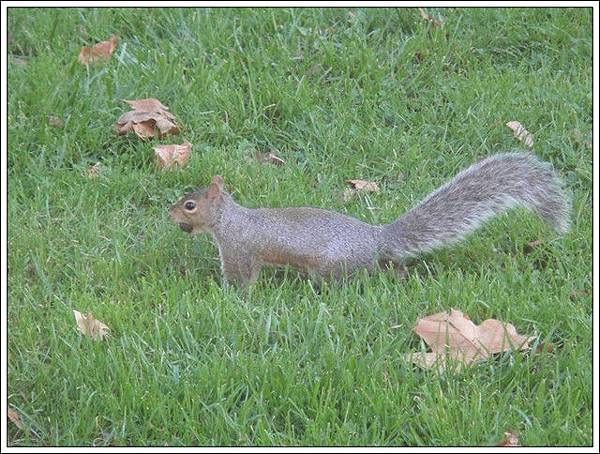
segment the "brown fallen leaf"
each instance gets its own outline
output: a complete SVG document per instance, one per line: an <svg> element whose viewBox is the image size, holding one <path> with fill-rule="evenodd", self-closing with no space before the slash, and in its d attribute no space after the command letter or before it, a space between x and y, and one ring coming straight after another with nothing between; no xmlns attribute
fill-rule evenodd
<svg viewBox="0 0 600 454"><path fill-rule="evenodd" d="M25 56L13 55L9 55L9 62L10 62L15 65L21 67L26 67L28 64L28 58L24 57Z"/></svg>
<svg viewBox="0 0 600 454"><path fill-rule="evenodd" d="M575 141L578 145L581 145L589 149L592 149L592 133L587 134L586 133L585 138L583 133L577 129L576 128L573 132L573 136Z"/></svg>
<svg viewBox="0 0 600 454"><path fill-rule="evenodd" d="M260 162L264 164L273 164L277 166L281 166L281 165L285 164L285 161L271 152L257 152L256 155L256 159Z"/></svg>
<svg viewBox="0 0 600 454"><path fill-rule="evenodd" d="M519 441L519 435L518 433L511 430L507 430L509 431L504 432L504 437L497 445L497 446L504 447L515 447L520 446Z"/></svg>
<svg viewBox="0 0 600 454"><path fill-rule="evenodd" d="M528 132L520 122L516 121L510 121L505 125L513 131L514 136L525 145L530 148L533 147L534 139L532 134Z"/></svg>
<svg viewBox="0 0 600 454"><path fill-rule="evenodd" d="M342 195L342 198L344 202L350 201L360 193L367 193L365 192L375 193L379 192L379 188L376 183L364 180L356 179L350 179L344 181L352 187L345 189Z"/></svg>
<svg viewBox="0 0 600 454"><path fill-rule="evenodd" d="M591 291L588 289L573 289L570 295L570 299L573 300L583 297L586 297L591 295Z"/></svg>
<svg viewBox="0 0 600 454"><path fill-rule="evenodd" d="M478 327L460 311L453 309L449 312L442 312L419 319L414 328L415 333L420 336L431 349L431 353L414 352L409 354L408 360L424 368L428 368L436 365L442 369L448 367L448 360L454 363L466 365L489 358L493 354L509 350L510 348L523 349L529 348L529 344L535 337L519 335L513 325L493 319L484 320Z"/></svg>
<svg viewBox="0 0 600 454"><path fill-rule="evenodd" d="M542 240L535 240L527 243L524 247L524 253L525 255L529 255L541 245L545 242Z"/></svg>
<svg viewBox="0 0 600 454"><path fill-rule="evenodd" d="M169 110L169 108L165 106L158 100L154 98L149 98L138 100L124 100L134 109L120 116L115 126L115 129L118 135L123 135L132 130L139 137L143 139L154 137L161 137L167 134L178 134L180 130L173 115Z"/></svg>
<svg viewBox="0 0 600 454"><path fill-rule="evenodd" d="M7 416L10 421L13 422L18 429L23 430L24 428L20 415L17 411L12 408L8 407L7 410Z"/></svg>
<svg viewBox="0 0 600 454"><path fill-rule="evenodd" d="M74 315L77 323L78 330L83 334L89 336L94 340L102 340L109 335L109 329L105 324L98 320L93 317L92 313L90 313L86 316L82 314L77 310L73 310Z"/></svg>
<svg viewBox="0 0 600 454"><path fill-rule="evenodd" d="M82 46L79 56L79 62L87 66L91 63L95 63L101 61L105 61L109 59L116 48L119 40L118 35L112 35L110 40L100 42L91 47Z"/></svg>
<svg viewBox="0 0 600 454"><path fill-rule="evenodd" d="M422 18L432 23L433 23L434 26L439 27L443 27L444 25L444 21L440 19L435 18L435 17L428 13L422 8L418 8L420 14Z"/></svg>
<svg viewBox="0 0 600 454"><path fill-rule="evenodd" d="M102 170L102 165L99 161L97 163L89 167L87 171L87 176L92 179L97 178L100 173Z"/></svg>
<svg viewBox="0 0 600 454"><path fill-rule="evenodd" d="M58 128L63 126L64 125L64 121L59 117L50 115L48 117L48 124L52 127Z"/></svg>
<svg viewBox="0 0 600 454"><path fill-rule="evenodd" d="M379 188L377 184L373 182L368 181L359 179L354 179L356 180L349 179L344 181L358 191L371 192L379 192Z"/></svg>
<svg viewBox="0 0 600 454"><path fill-rule="evenodd" d="M187 163L191 154L192 146L187 140L183 144L179 145L175 144L169 145L159 145L154 147L157 166L161 169L169 169L176 165L177 165L181 168L185 166Z"/></svg>
<svg viewBox="0 0 600 454"><path fill-rule="evenodd" d="M549 342L548 343L542 342L540 342L536 348L534 352L539 353L545 352L546 353L553 353L554 349L554 344Z"/></svg>

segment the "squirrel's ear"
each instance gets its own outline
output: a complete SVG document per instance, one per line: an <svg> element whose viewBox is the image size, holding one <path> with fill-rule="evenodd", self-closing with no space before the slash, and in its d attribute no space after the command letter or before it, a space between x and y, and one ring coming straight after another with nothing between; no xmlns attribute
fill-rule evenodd
<svg viewBox="0 0 600 454"><path fill-rule="evenodd" d="M208 195L209 199L214 199L220 195L223 190L224 182L223 178L218 175L213 177L211 182L208 188Z"/></svg>

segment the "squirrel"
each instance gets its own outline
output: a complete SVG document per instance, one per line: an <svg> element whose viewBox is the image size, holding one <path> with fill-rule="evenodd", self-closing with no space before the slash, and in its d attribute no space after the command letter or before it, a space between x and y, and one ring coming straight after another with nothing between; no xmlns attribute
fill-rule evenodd
<svg viewBox="0 0 600 454"><path fill-rule="evenodd" d="M294 267L320 279L341 278L364 268L372 270L380 266L403 266L404 261L411 257L459 242L488 220L514 207L520 206L532 210L561 235L569 230L570 202L564 191L562 182L551 166L530 153L504 153L491 156L463 170L450 181L436 190L394 222L383 225L371 225L344 214L312 207L270 208L251 209L238 204L224 188L224 179L220 176L214 176L209 186L184 196L169 209L170 218L184 231L191 234L210 233L218 246L225 286L229 283L245 287L255 282L263 265Z"/></svg>

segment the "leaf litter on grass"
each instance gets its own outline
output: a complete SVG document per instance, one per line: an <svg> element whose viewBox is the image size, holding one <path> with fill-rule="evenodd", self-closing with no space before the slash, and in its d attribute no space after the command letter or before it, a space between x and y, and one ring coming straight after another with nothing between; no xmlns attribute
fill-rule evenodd
<svg viewBox="0 0 600 454"><path fill-rule="evenodd" d="M100 321L94 318L91 312L87 314L87 317L77 310L73 310L74 315L76 320L78 330L83 334L90 337L95 341L102 340L108 336L110 330L107 325Z"/></svg>
<svg viewBox="0 0 600 454"><path fill-rule="evenodd" d="M516 121L510 121L506 123L507 127L513 131L514 136L526 146L532 149L534 142L534 137L520 122Z"/></svg>
<svg viewBox="0 0 600 454"><path fill-rule="evenodd" d="M79 62L87 66L91 63L109 60L117 46L119 39L118 35L112 35L109 40L100 42L91 47L82 46L79 56Z"/></svg>
<svg viewBox="0 0 600 454"><path fill-rule="evenodd" d="M164 170L172 168L176 165L181 168L186 166L192 151L192 144L186 141L182 144L158 145L154 147L155 156L157 165L158 168Z"/></svg>
<svg viewBox="0 0 600 454"><path fill-rule="evenodd" d="M359 179L348 179L344 181L352 187L346 189L343 193L342 198L345 203L351 200L356 196L361 193L377 193L380 191L379 187L377 183L365 180Z"/></svg>
<svg viewBox="0 0 600 454"><path fill-rule="evenodd" d="M508 351L512 348L519 350L527 349L536 336L526 336L518 334L515 328L512 324L490 319L483 321L480 325L476 325L459 310L453 309L449 312L441 312L419 319L413 329L425 342L432 352L413 352L406 355L408 360L423 368L431 368L436 367L441 370L445 370L451 365L467 365L490 358L492 354Z"/></svg>
<svg viewBox="0 0 600 454"><path fill-rule="evenodd" d="M155 137L161 137L168 134L178 134L180 130L173 113L169 112L169 108L165 106L156 98L147 98L138 100L124 100L134 109L120 116L115 126L115 129L118 135L123 135L133 131L139 138L144 139Z"/></svg>

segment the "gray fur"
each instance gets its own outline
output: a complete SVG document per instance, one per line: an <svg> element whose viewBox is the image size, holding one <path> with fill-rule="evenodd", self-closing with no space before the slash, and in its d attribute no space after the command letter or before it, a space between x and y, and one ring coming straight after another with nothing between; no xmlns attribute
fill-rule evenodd
<svg viewBox="0 0 600 454"><path fill-rule="evenodd" d="M489 219L517 206L529 208L539 215L559 233L565 233L569 226L569 204L560 180L551 167L531 154L519 153L507 153L493 156L473 165L460 173L452 180L425 198L422 202L390 225L373 226L339 213L315 208L250 209L239 205L222 189L222 179L216 176L209 188L184 197L170 209L171 217L183 227L193 229L193 233L210 232L218 246L225 280L245 285L254 282L263 265L292 266L322 278L338 278L364 268L371 270L379 265L389 263L400 264L409 257L458 242ZM203 208L195 214L184 213L181 207L191 196ZM207 199L207 192L214 195Z"/></svg>
<svg viewBox="0 0 600 454"><path fill-rule="evenodd" d="M385 254L395 258L412 256L458 242L482 225L486 221L514 207L521 206L535 212L561 235L569 230L569 202L562 187L562 183L549 164L528 153L507 153L493 156L471 166L457 175L453 180L436 190L415 207L395 222L384 227L386 248Z"/></svg>

